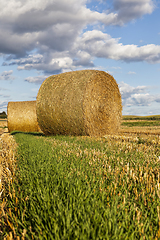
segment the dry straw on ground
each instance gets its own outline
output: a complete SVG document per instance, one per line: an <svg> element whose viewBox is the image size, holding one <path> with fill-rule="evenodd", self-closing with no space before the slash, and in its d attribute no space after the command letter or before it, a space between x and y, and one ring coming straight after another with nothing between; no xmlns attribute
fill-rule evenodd
<svg viewBox="0 0 160 240"><path fill-rule="evenodd" d="M36 106L38 123L43 132L48 135L54 134L77 135L102 136L108 134L112 134L118 131L121 123L122 107L121 97L117 83L113 77L105 72L94 70L81 70L83 71L78 71L63 73L58 75L54 75L46 79L41 86L37 96Z"/></svg>
<svg viewBox="0 0 160 240"><path fill-rule="evenodd" d="M2 217L6 216L6 219L8 219L8 208L6 208L7 204L7 196L11 194L9 190L14 178L16 169L16 161L15 157L17 145L13 137L13 136L6 132L2 133L2 130L0 133L0 201L1 199L0 206L0 236L3 232L3 228L1 224ZM14 238L10 238L8 234L7 238L3 238L6 239L12 239ZM1 240L2 238L0 237Z"/></svg>
<svg viewBox="0 0 160 240"><path fill-rule="evenodd" d="M11 135L7 133L3 133L0 137L0 198L6 185L8 185L12 179L15 173L15 153L17 145L15 141Z"/></svg>
<svg viewBox="0 0 160 240"><path fill-rule="evenodd" d="M20 102L9 102L8 105L7 109L8 121L8 131L11 132L15 130L26 132L39 132L40 130L37 120L36 109L36 101L24 101Z"/></svg>

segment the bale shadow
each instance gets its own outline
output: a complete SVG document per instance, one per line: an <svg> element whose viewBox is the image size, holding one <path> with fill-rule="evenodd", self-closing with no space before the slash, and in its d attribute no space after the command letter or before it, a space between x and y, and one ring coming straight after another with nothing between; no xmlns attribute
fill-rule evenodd
<svg viewBox="0 0 160 240"><path fill-rule="evenodd" d="M20 134L20 133L28 135L37 136L45 136L45 134L44 133L36 132L28 132L18 131L14 131L9 134L13 135Z"/></svg>

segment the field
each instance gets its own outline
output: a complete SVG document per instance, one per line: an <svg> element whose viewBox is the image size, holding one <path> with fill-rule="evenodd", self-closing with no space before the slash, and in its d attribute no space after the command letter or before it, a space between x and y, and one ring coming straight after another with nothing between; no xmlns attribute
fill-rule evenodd
<svg viewBox="0 0 160 240"><path fill-rule="evenodd" d="M0 119L0 135L3 131L3 129L7 128L7 120L5 119Z"/></svg>
<svg viewBox="0 0 160 240"><path fill-rule="evenodd" d="M160 115L156 115L152 116L141 117L133 116L123 116L122 126L121 127L121 133L128 134L137 134L142 136L143 137L147 136L148 135L159 135L160 133Z"/></svg>
<svg viewBox="0 0 160 240"><path fill-rule="evenodd" d="M135 116L123 116L121 131L113 136L105 136L101 138L62 136L45 137L40 133L27 133L13 132L12 135L5 133L1 136L0 155L1 165L3 166L1 196L1 225L0 229L1 239L95 239L152 239L156 240L160 239L160 128L160 116L137 117ZM5 125L3 121L3 126L0 131L6 131Z"/></svg>

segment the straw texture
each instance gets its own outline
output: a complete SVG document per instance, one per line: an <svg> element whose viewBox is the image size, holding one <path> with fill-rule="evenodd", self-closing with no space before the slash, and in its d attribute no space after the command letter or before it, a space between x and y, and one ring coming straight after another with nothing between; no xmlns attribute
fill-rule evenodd
<svg viewBox="0 0 160 240"><path fill-rule="evenodd" d="M59 74L60 75L54 75L48 78L42 83L37 96L36 107L38 123L42 131L47 135L54 135L58 134L69 135L78 135L101 136L108 134L112 134L118 131L121 123L122 111L122 104L121 97L117 83L113 77L105 72L94 70L84 70L80 71L77 71Z"/></svg>
<svg viewBox="0 0 160 240"><path fill-rule="evenodd" d="M40 130L37 120L36 109L36 101L24 101L20 102L9 102L8 105L7 109L8 121L8 131L11 132L15 130L26 132L39 132Z"/></svg>

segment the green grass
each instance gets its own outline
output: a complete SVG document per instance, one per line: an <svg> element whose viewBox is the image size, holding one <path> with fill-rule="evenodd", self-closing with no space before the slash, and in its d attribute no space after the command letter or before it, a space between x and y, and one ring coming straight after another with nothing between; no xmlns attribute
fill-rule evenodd
<svg viewBox="0 0 160 240"><path fill-rule="evenodd" d="M139 116L129 115L125 115L121 118L124 120L160 120L160 115L156 115L144 116Z"/></svg>
<svg viewBox="0 0 160 240"><path fill-rule="evenodd" d="M8 192L6 207L8 213L2 217L3 237L11 231L14 236L24 236L24 228L25 230L25 239L52 239L56 240L97 239L105 239L112 240L127 239L131 240L142 239L159 239L160 235L159 224L159 220L160 193L157 187L158 176L160 168L158 160L160 153L159 145L154 143L153 147L145 141L143 145L138 142L125 143L125 142L110 141L104 138L75 137L63 136L44 137L38 134L13 133L18 144L18 150L17 169L15 179ZM148 150L144 151L144 147L148 146Z"/></svg>
<svg viewBox="0 0 160 240"><path fill-rule="evenodd" d="M160 126L160 121L139 121L141 122L135 121L137 122L122 122L121 126L122 125L123 126L132 127L136 126L143 127L150 126L151 127L156 126Z"/></svg>

